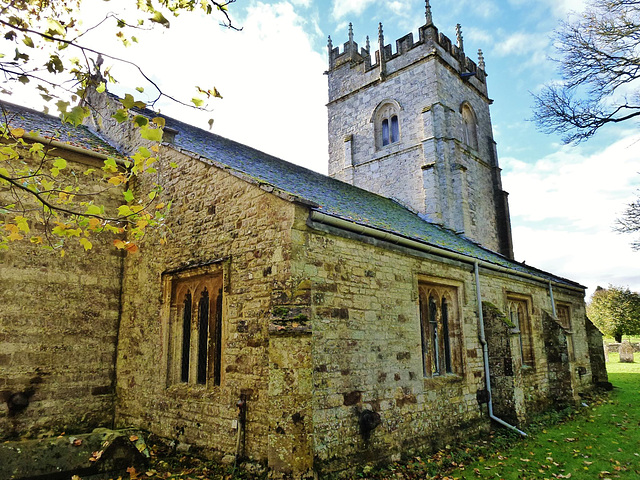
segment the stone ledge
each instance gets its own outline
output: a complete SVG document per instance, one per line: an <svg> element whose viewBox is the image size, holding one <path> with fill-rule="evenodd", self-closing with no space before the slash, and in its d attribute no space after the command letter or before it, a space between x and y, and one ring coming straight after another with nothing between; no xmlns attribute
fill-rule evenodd
<svg viewBox="0 0 640 480"><path fill-rule="evenodd" d="M132 431L118 431L102 428L88 434L66 435L44 439L11 441L0 444L0 478L16 480L43 480L68 479L75 474L85 479L94 478L109 478L124 474L127 468L145 466L149 455L141 434L137 434Z"/></svg>

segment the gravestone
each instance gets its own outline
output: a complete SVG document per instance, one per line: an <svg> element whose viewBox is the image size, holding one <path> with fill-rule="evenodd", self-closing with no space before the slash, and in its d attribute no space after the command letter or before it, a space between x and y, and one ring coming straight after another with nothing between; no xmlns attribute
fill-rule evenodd
<svg viewBox="0 0 640 480"><path fill-rule="evenodd" d="M628 340L626 340L621 343L619 353L620 351L620 363L634 363L634 348Z"/></svg>

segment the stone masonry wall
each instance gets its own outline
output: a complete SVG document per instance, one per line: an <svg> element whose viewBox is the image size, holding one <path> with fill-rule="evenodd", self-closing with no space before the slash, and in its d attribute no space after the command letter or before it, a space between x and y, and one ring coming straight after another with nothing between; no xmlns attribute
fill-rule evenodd
<svg viewBox="0 0 640 480"><path fill-rule="evenodd" d="M305 272L312 284L313 324L312 346L313 358L313 404L315 468L321 472L344 468L360 462L394 458L417 448L438 447L460 435L469 435L487 427L487 421L477 400L476 391L483 388L482 356L477 337L474 292L470 267L448 262L439 262L391 251L353 239L303 229L292 232L295 246L293 269ZM458 327L451 326L462 335L463 373L428 379L423 378L417 290L418 278L434 281L453 281L461 298ZM361 434L360 415L367 410L377 413L381 421L368 438Z"/></svg>
<svg viewBox="0 0 640 480"><path fill-rule="evenodd" d="M236 401L246 398L248 412L243 454L255 460L268 461L276 471L288 472L309 469L309 452L301 462L282 455L297 445L301 452L311 417L309 413L299 413L289 401L299 404L308 392L298 385L304 382L285 373L296 369L296 359L303 364L310 360L302 345L300 356L290 357L297 344L284 334L270 339L270 331L281 333L277 322L289 319L282 307L308 303L308 295L292 278L290 267L290 232L295 210L293 204L221 169L166 147L158 166L163 175L164 199L174 201L167 223L170 230L166 246L160 246L156 234L150 233L141 243L140 254L127 257L125 264L124 291L118 360L118 394L117 425L122 426L134 425L186 444L211 450L220 455L235 454L237 433L234 421L238 419ZM169 282L164 282L162 273L221 259L224 278L222 325L222 371L220 385L167 384L168 346L171 334L166 316ZM297 435L276 436L286 429L281 423L294 414ZM169 162L177 162L178 168L167 168Z"/></svg>
<svg viewBox="0 0 640 480"><path fill-rule="evenodd" d="M488 426L486 405L477 400L485 387L481 347L479 341L473 266L396 248L349 234L333 235L331 227L316 227L315 231L303 228L293 232L294 249L292 270L303 272L311 283L312 314L313 402L315 468L320 472L346 468L357 463L398 457L415 449L436 448L458 436L470 436ZM505 310L507 293L529 295L533 314L535 365L523 369L511 334L506 334L512 353L511 365L520 379L519 412L513 419L519 423L552 402L541 318L542 312L550 308L549 290L544 284L481 269L481 291L484 299ZM462 339L462 373L424 379L422 371L419 310L417 295L418 280L455 286L460 294L459 328L451 327ZM366 410L379 415L380 423L367 438L361 431L360 417ZM585 340L583 332L576 332L577 342ZM565 293L565 300L573 294Z"/></svg>
<svg viewBox="0 0 640 480"><path fill-rule="evenodd" d="M0 440L21 436L49 435L90 430L95 427L112 425L114 408L115 356L120 300L120 278L122 258L112 243L113 237L108 234L92 238L93 248L87 252L73 237L64 247L66 255L62 258L58 251L49 251L30 243L12 242L7 250L0 251L0 386ZM101 166L94 159L58 149L55 154L68 158L68 167L60 176L72 171L76 182L90 182L92 177L83 174L87 168ZM29 399L29 405L22 411L10 411L10 396L23 392ZM118 188L96 199L107 206L115 206L123 194ZM39 226L31 225L37 232Z"/></svg>

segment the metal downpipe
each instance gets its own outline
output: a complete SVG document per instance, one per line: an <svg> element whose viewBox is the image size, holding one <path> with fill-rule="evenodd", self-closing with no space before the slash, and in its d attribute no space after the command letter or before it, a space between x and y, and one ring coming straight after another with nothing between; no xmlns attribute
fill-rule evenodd
<svg viewBox="0 0 640 480"><path fill-rule="evenodd" d="M480 285L479 270L478 262L474 262L474 269L476 288L476 293L478 309L479 327L479 336L483 351L483 358L486 388L488 393L488 407L490 419L510 429L515 431L524 437L528 436L526 433L514 426L499 418L494 415L493 410L491 383L488 348L485 333L484 321L482 309L482 301Z"/></svg>

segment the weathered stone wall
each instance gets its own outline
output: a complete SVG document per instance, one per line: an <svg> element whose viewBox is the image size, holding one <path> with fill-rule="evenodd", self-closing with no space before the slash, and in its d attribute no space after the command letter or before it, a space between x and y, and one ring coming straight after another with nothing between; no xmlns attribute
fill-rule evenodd
<svg viewBox="0 0 640 480"><path fill-rule="evenodd" d="M603 336L597 327L593 324L589 318L585 316L585 328L588 341L589 357L593 381L594 384L608 382L608 376L606 368L606 361L604 347L602 338Z"/></svg>
<svg viewBox="0 0 640 480"><path fill-rule="evenodd" d="M549 395L551 402L555 408L560 408L574 405L577 399L573 397L574 391L572 384L570 357L568 347L567 335L559 322L546 312L543 312L543 328L544 350L548 364L549 386Z"/></svg>
<svg viewBox="0 0 640 480"><path fill-rule="evenodd" d="M496 305L485 301L483 305L483 316L485 327L485 335L488 343L489 367L491 374L491 389L494 415L514 425L522 424L525 419L525 410L522 373L516 336L513 332L513 325L510 320Z"/></svg>
<svg viewBox="0 0 640 480"><path fill-rule="evenodd" d="M159 168L163 175L164 201L174 201L166 224L170 230L166 246L159 245L157 233L151 231L140 244L140 254L128 256L125 262L124 291L118 360L118 395L117 424L121 426L135 425L180 442L210 449L221 455L236 453L236 431L234 421L238 419L236 404L241 397L246 399L247 413L244 453L251 459L269 461L274 469L285 472L306 468L290 457L292 445L302 446L311 418L310 413L293 409L311 392L304 385L304 379L288 374L311 360L303 345L298 351L294 337L281 334L293 321L305 317L302 309L292 316L288 314L292 306L308 303L308 292L295 281L290 268L290 232L295 210L293 204L221 169L168 148L163 149ZM221 259L224 276L222 327L222 370L220 386L179 383L167 385L168 346L171 334L167 317L170 282L163 281L163 273ZM177 162L178 168L167 168L169 162ZM296 431L286 431L289 424L295 424ZM275 336L270 339L270 325ZM310 462L308 451L304 461Z"/></svg>
<svg viewBox="0 0 640 480"><path fill-rule="evenodd" d="M475 393L483 388L482 355L477 335L472 268L455 262L439 262L318 231L294 231L294 270L304 271L312 283L313 323L312 347L313 357L313 403L315 468L322 471L344 468L359 462L394 458L418 448L438 447L458 436L474 434L488 425ZM461 299L457 326L450 327L462 337L462 373L424 379L423 374L417 289L419 280L453 282ZM379 414L381 422L367 438L361 434L360 415L367 410Z"/></svg>
<svg viewBox="0 0 640 480"><path fill-rule="evenodd" d="M315 230L302 229L293 232L294 249L292 270L304 273L311 282L313 379L313 416L315 468L322 471L344 468L359 462L393 458L409 452L414 448L434 448L458 435L473 435L489 425L485 406L477 396L485 388L481 346L479 340L473 266L405 250L345 233L339 234L330 227L311 224ZM535 364L523 367L515 336L505 324L500 331L488 329L487 335L494 335L494 344L490 343L490 356L498 340L505 344L513 374L518 379L517 392L503 410L516 407L513 422L521 425L534 413L554 403L556 391L551 388L542 318L551 305L548 287L543 283L481 269L481 290L484 299L505 310L507 295L516 294L530 298ZM456 286L460 295L459 328L451 331L462 336L462 373L424 379L421 360L420 319L417 292L419 281ZM365 410L379 414L380 422L367 439L361 432L360 417ZM578 302L582 295L567 291L558 295ZM576 328L576 341L585 342L584 332Z"/></svg>
<svg viewBox="0 0 640 480"><path fill-rule="evenodd" d="M64 258L58 251L48 251L37 245L23 242L12 242L7 250L0 251L0 390L0 439L21 436L49 435L82 431L112 424L114 407L115 355L120 304L121 255L113 246L113 237L106 233L92 238L93 248L87 252L73 237L66 242ZM93 177L82 174L87 168L101 165L94 160L58 149L54 154L66 157L69 163L62 176L71 171L75 172L73 182L90 182ZM108 206L117 205L123 195L118 188L103 194L95 200ZM22 392L30 402L23 411L10 411L11 396ZM31 228L37 231L42 227L32 224Z"/></svg>

